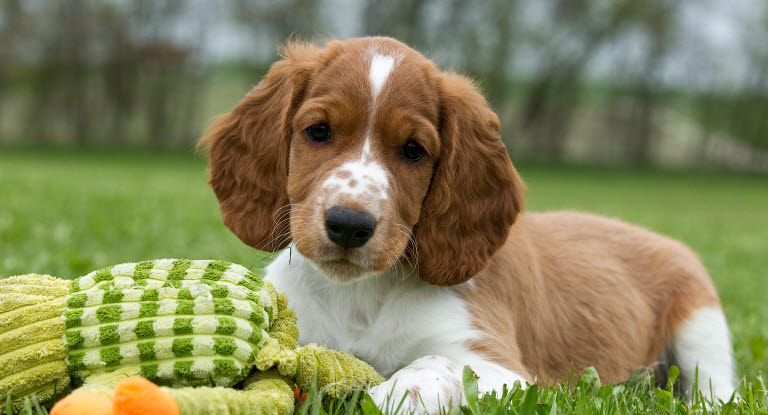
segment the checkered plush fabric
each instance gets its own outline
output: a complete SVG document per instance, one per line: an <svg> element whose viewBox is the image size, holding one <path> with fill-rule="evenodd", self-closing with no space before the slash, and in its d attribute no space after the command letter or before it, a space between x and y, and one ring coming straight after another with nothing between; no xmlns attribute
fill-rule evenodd
<svg viewBox="0 0 768 415"><path fill-rule="evenodd" d="M69 349L67 360L73 375L79 377L126 367L134 367L145 377L157 383L172 386L232 386L243 378L254 364L258 352L269 340L268 330L273 317L272 297L266 284L245 267L223 261L164 259L118 265L93 272L72 282L63 315L65 328L64 340Z"/></svg>

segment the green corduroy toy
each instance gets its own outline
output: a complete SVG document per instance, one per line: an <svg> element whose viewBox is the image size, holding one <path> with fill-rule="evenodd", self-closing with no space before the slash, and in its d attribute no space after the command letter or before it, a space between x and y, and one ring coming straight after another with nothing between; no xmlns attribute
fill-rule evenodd
<svg viewBox="0 0 768 415"><path fill-rule="evenodd" d="M74 392L94 391L106 394L111 399L119 382L137 374L163 387L163 392L173 398L180 414L285 414L293 412L294 384L304 391L315 384L329 396L338 396L351 390L381 383L383 379L371 366L349 355L314 345L297 347L298 330L294 311L287 307L287 297L245 267L225 261L163 259L117 265L92 272L76 280L68 281L45 275L29 274L0 280L0 397L11 396L14 407L19 408L32 393L42 402L50 402L69 391L71 384L85 383ZM59 414L79 413L60 409Z"/></svg>

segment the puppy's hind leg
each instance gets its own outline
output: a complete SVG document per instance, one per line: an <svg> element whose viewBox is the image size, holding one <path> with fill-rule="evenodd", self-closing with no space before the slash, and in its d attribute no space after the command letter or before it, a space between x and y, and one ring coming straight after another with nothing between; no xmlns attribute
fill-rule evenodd
<svg viewBox="0 0 768 415"><path fill-rule="evenodd" d="M698 388L706 399L720 399L727 402L735 391L734 378L734 367L730 334L722 308L715 306L698 308L673 331L669 349L671 362L679 367L682 391L688 400L692 399L693 389L698 368Z"/></svg>

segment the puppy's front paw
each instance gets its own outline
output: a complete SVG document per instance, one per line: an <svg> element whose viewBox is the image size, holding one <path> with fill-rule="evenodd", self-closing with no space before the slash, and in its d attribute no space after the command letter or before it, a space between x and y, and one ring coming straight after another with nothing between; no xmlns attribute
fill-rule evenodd
<svg viewBox="0 0 768 415"><path fill-rule="evenodd" d="M463 397L463 388L461 380L461 370L452 361L440 356L430 355L418 359L394 374L389 380L369 390L370 395L378 407L384 409L396 409L402 400L403 402L401 409L408 413L412 412L430 414L438 414L442 408L458 408L461 404Z"/></svg>

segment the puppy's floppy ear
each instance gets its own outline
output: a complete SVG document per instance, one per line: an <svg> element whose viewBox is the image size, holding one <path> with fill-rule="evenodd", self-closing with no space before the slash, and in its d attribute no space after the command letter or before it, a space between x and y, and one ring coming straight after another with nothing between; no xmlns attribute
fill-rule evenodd
<svg viewBox="0 0 768 415"><path fill-rule="evenodd" d="M310 45L290 43L281 52L282 60L274 63L264 78L232 111L217 118L198 143L198 148L207 149L210 162L210 183L218 199L224 223L233 232L246 244L262 250L275 251L284 247L290 242L288 220L281 220L290 207L287 192L289 145L292 133L291 120L302 100L309 80L316 67L321 51Z"/></svg>
<svg viewBox="0 0 768 415"><path fill-rule="evenodd" d="M418 272L421 279L436 285L452 285L464 282L483 269L491 255L506 242L510 227L523 207L524 185L512 164L499 135L500 124L498 118L470 80L454 73L446 72L439 75L441 110L439 131L442 147L430 188L423 203L420 218L414 230L418 253Z"/></svg>

